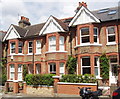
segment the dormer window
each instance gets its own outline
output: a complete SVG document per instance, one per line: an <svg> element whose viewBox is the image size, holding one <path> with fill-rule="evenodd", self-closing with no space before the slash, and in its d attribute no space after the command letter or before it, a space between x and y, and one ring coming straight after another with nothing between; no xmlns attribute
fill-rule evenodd
<svg viewBox="0 0 120 99"><path fill-rule="evenodd" d="M15 54L15 42L11 42L10 45L10 52L11 54Z"/></svg>
<svg viewBox="0 0 120 99"><path fill-rule="evenodd" d="M90 43L90 39L89 28L87 26L86 28L82 28L80 29L81 37L81 43L84 43L82 44L86 43Z"/></svg>

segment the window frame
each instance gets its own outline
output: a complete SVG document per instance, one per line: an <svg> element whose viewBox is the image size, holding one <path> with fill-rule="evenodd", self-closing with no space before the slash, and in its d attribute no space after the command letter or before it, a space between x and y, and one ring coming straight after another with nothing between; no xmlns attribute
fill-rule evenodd
<svg viewBox="0 0 120 99"><path fill-rule="evenodd" d="M85 45L90 44L90 27L85 27L81 27L83 28L80 28L80 43L81 45ZM82 33L81 30L82 29L87 29L88 28L89 32L89 35L82 36L82 35L81 32ZM89 37L89 42L83 43L82 42L82 38L84 37Z"/></svg>
<svg viewBox="0 0 120 99"><path fill-rule="evenodd" d="M41 41L39 40L36 40L36 54L41 54ZM40 46L37 42L39 41L40 42Z"/></svg>
<svg viewBox="0 0 120 99"><path fill-rule="evenodd" d="M14 80L15 78L15 65L14 64L10 64L10 80ZM13 66L13 70L11 70L11 66ZM12 75L13 73L13 78L11 77Z"/></svg>
<svg viewBox="0 0 120 99"><path fill-rule="evenodd" d="M23 53L23 42L21 41L19 41L18 46L18 53L23 54L21 53ZM19 43L22 43L22 46L19 46ZM22 49L22 52L20 53L19 50Z"/></svg>
<svg viewBox="0 0 120 99"><path fill-rule="evenodd" d="M56 74L56 63L49 63L49 73L54 74ZM52 70L51 72L50 66L52 66ZM55 69L54 67L55 64Z"/></svg>
<svg viewBox="0 0 120 99"><path fill-rule="evenodd" d="M60 75L64 75L65 73L65 63L64 62L60 62L59 65L59 73ZM61 63L62 65L63 63L62 69L63 67L63 73L60 72Z"/></svg>
<svg viewBox="0 0 120 99"><path fill-rule="evenodd" d="M98 37L97 38L97 42L94 41L95 44L98 44L99 42L99 37L98 33L99 35L99 31L98 27L93 27L93 38L94 40L94 36ZM97 36L96 34L95 36L94 29L97 29Z"/></svg>
<svg viewBox="0 0 120 99"><path fill-rule="evenodd" d="M97 58L97 63L96 67L94 62L94 75L97 77L95 78L100 78L100 63L99 59L100 61L99 57L94 56L96 57L94 57L94 61L95 63L95 58ZM95 67L96 68L98 68L98 75L95 74Z"/></svg>
<svg viewBox="0 0 120 99"><path fill-rule="evenodd" d="M30 54L33 53L33 44L34 42L33 41L29 41L28 43L28 54ZM31 47L29 47L30 44L29 43L32 42L32 47ZM30 53L29 50L30 52L30 48L32 49L32 52Z"/></svg>
<svg viewBox="0 0 120 99"><path fill-rule="evenodd" d="M56 51L56 40L56 36L51 36L48 38L49 44L49 51L52 52ZM55 40L53 39L54 37L55 39ZM51 38L51 42L50 40ZM53 40L53 41L52 42L52 40Z"/></svg>
<svg viewBox="0 0 120 99"><path fill-rule="evenodd" d="M84 56L82 57L81 57L81 74L83 74L83 68L90 68L90 75L91 73L91 64L90 62L90 66L83 66L82 62L83 60L82 59L85 58L89 58L90 60L90 56Z"/></svg>
<svg viewBox="0 0 120 99"><path fill-rule="evenodd" d="M65 44L64 46L65 41L65 37L64 36L60 36L59 39L59 51L65 51ZM61 39L60 41L61 37L63 41L62 42L61 44Z"/></svg>
<svg viewBox="0 0 120 99"><path fill-rule="evenodd" d="M116 42L116 28L115 26L109 26L106 28L107 36L107 44L115 44ZM114 31L115 33L113 34L108 34L108 29L112 27L114 27ZM109 36L115 36L115 41L109 42Z"/></svg>
<svg viewBox="0 0 120 99"><path fill-rule="evenodd" d="M22 70L23 72L23 65L22 64L18 64L18 73L19 75L21 73L23 77ZM19 65L21 65L21 70L19 70ZM23 78L22 77L22 79L18 79L20 82ZM19 78L19 76L18 74L18 78Z"/></svg>
<svg viewBox="0 0 120 99"><path fill-rule="evenodd" d="M13 46L16 46L16 43L15 41L11 42L10 43L10 54L15 54L16 52L16 47L12 48L12 43L14 43L15 45ZM14 48L15 52L13 53L12 51Z"/></svg>

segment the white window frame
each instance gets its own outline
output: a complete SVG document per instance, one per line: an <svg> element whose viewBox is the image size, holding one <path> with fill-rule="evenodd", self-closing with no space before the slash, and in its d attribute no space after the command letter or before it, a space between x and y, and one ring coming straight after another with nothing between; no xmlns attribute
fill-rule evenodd
<svg viewBox="0 0 120 99"><path fill-rule="evenodd" d="M19 74L21 74L23 76L22 74L23 68L22 64L18 64L18 80L21 81L22 81L22 77L20 80L19 78ZM20 69L19 67L20 65Z"/></svg>
<svg viewBox="0 0 120 99"><path fill-rule="evenodd" d="M116 44L116 27L114 26L109 26L106 28L107 36L107 42L108 46L110 44ZM114 27L115 33L113 34L108 34L108 29L112 27ZM110 36L115 36L115 41L111 42L108 41L108 37Z"/></svg>
<svg viewBox="0 0 120 99"><path fill-rule="evenodd" d="M41 54L41 41L40 40L36 40L36 54ZM39 43L38 44L38 42L39 42Z"/></svg>
<svg viewBox="0 0 120 99"><path fill-rule="evenodd" d="M16 54L14 53L16 52L16 48L17 47L12 48L12 43L14 43L16 47L16 44L15 42L10 42L10 54ZM13 53L12 53L12 49L15 49L15 52Z"/></svg>
<svg viewBox="0 0 120 99"><path fill-rule="evenodd" d="M23 54L23 50L22 48L23 46L23 42L19 41L18 46L18 54L19 52L19 48L20 50L21 48L22 50L21 54L22 52ZM22 46L20 46L19 47L19 43L22 43Z"/></svg>
<svg viewBox="0 0 120 99"><path fill-rule="evenodd" d="M98 68L98 75L94 75L97 77L95 78L100 78L100 66L99 57L94 57L94 61L95 63L95 58L97 58L97 65L96 67L94 63L94 71L95 73L95 68Z"/></svg>
<svg viewBox="0 0 120 99"><path fill-rule="evenodd" d="M86 45L90 44L90 28L88 27L84 27L80 28L80 44L82 45ZM88 35L82 36L81 33L81 29L85 29L88 28L89 30L89 35ZM88 37L89 36L89 42L83 43L82 42L82 38L84 37Z"/></svg>
<svg viewBox="0 0 120 99"><path fill-rule="evenodd" d="M60 75L66 74L65 73L65 64L66 63L62 62L59 64L60 68L59 71ZM62 71L61 72L61 70L62 70Z"/></svg>
<svg viewBox="0 0 120 99"><path fill-rule="evenodd" d="M53 36L49 37L49 51L53 52L56 51L56 36Z"/></svg>
<svg viewBox="0 0 120 99"><path fill-rule="evenodd" d="M10 64L10 80L14 80L15 78L15 68L14 64ZM13 78L12 76L13 73Z"/></svg>
<svg viewBox="0 0 120 99"><path fill-rule="evenodd" d="M90 67L91 69L91 63L90 66L83 66L82 63L82 59L85 58L89 58L90 60L90 56L85 56L87 57L82 57L81 60L81 74L83 74L83 68L85 68ZM91 72L91 71L90 70L90 72Z"/></svg>
<svg viewBox="0 0 120 99"><path fill-rule="evenodd" d="M29 41L28 44L28 54L30 54L33 53L33 41ZM29 43L32 42L32 47L29 47ZM32 52L30 53L29 50L30 49L32 49Z"/></svg>
<svg viewBox="0 0 120 99"><path fill-rule="evenodd" d="M33 74L33 68L35 68L33 67L33 64L28 64L28 72L29 74ZM32 68L32 69L31 69ZM31 71L32 70L32 71Z"/></svg>
<svg viewBox="0 0 120 99"><path fill-rule="evenodd" d="M54 70L54 64L56 69L56 63L49 63L49 73L57 74L56 73L55 69L56 70L55 68ZM52 66L52 71L50 71L50 66Z"/></svg>
<svg viewBox="0 0 120 99"><path fill-rule="evenodd" d="M65 51L64 40L65 42L64 38L65 40L64 36L60 36L59 43L59 50L61 51Z"/></svg>
<svg viewBox="0 0 120 99"><path fill-rule="evenodd" d="M94 43L98 44L99 42L99 37L98 36L99 32L98 27L94 27L93 30L93 39L96 35L97 39L97 42L94 41ZM94 33L94 29L97 29L97 35Z"/></svg>

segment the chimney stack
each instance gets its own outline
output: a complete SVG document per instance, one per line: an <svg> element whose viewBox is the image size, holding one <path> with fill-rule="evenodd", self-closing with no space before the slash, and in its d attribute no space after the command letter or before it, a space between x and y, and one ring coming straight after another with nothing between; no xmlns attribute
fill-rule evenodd
<svg viewBox="0 0 120 99"><path fill-rule="evenodd" d="M31 25L30 21L29 23L29 18L27 18L23 16L21 16L21 20L18 22L19 26L23 28Z"/></svg>
<svg viewBox="0 0 120 99"><path fill-rule="evenodd" d="M84 2L79 2L79 6L76 8L75 12L77 13L82 6L86 7L87 9L87 4Z"/></svg>

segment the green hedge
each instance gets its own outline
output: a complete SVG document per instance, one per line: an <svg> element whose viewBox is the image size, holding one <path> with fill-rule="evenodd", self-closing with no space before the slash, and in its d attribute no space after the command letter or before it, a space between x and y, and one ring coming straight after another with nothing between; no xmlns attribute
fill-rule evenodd
<svg viewBox="0 0 120 99"><path fill-rule="evenodd" d="M29 85L42 85L53 86L54 81L55 80L51 77L55 75L53 74L43 74L45 75L39 74L27 74L25 78L25 80L28 86Z"/></svg>
<svg viewBox="0 0 120 99"><path fill-rule="evenodd" d="M93 75L89 74L81 75L70 74L66 75L63 75L60 81L62 82L66 82L77 83L95 83L96 81L96 77Z"/></svg>

